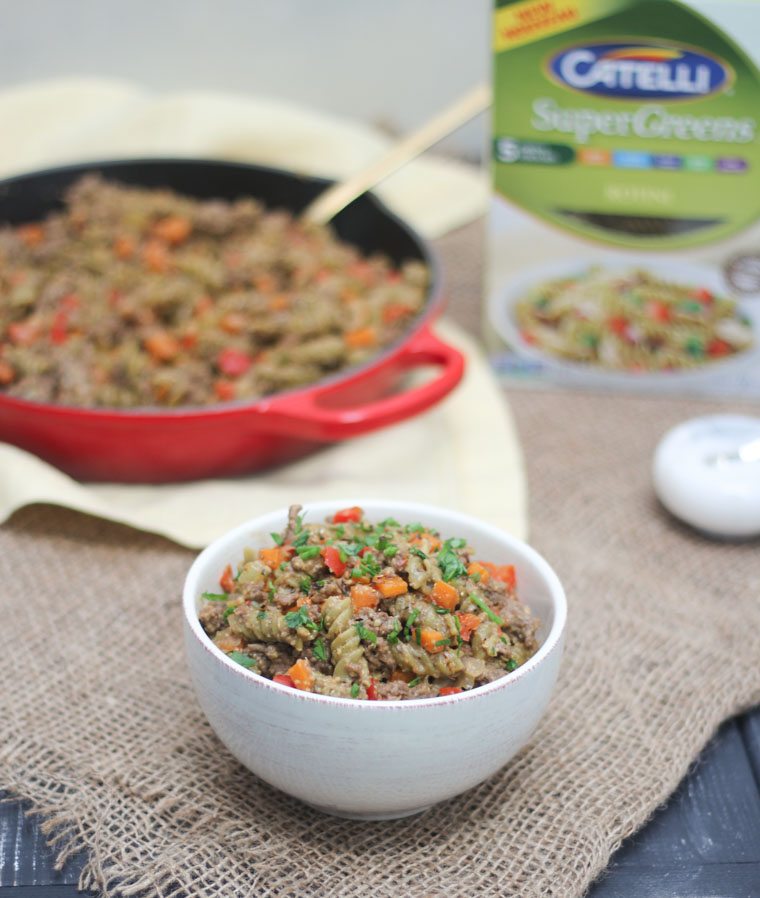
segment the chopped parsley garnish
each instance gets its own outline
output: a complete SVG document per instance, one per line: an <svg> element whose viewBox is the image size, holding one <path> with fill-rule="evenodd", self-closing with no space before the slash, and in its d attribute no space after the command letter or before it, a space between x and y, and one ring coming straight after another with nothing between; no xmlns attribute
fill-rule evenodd
<svg viewBox="0 0 760 898"><path fill-rule="evenodd" d="M365 547L363 543L357 541L353 541L340 547L343 551L346 554L353 557L358 556L361 550Z"/></svg>
<svg viewBox="0 0 760 898"><path fill-rule="evenodd" d="M303 529L295 538L292 542L292 545L297 548L302 546L306 544L308 540L309 536L309 532Z"/></svg>
<svg viewBox="0 0 760 898"><path fill-rule="evenodd" d="M306 546L299 546L296 550L300 558L304 560L308 560L317 557L320 553L320 547L315 545L310 545Z"/></svg>
<svg viewBox="0 0 760 898"><path fill-rule="evenodd" d="M322 637L318 637L313 646L313 653L319 660L327 662L328 658L328 650Z"/></svg>
<svg viewBox="0 0 760 898"><path fill-rule="evenodd" d="M325 581L323 580L316 580L315 585L317 589L321 589L325 586Z"/></svg>
<svg viewBox="0 0 760 898"><path fill-rule="evenodd" d="M391 517L389 517L380 522L377 526L380 528L385 529L390 526L399 527L400 525L398 521Z"/></svg>
<svg viewBox="0 0 760 898"><path fill-rule="evenodd" d="M350 689L350 693L352 698L358 698L360 691L360 687L358 683L353 683Z"/></svg>
<svg viewBox="0 0 760 898"><path fill-rule="evenodd" d="M409 688L413 688L419 684L421 680L421 677L416 677L411 680L407 684Z"/></svg>
<svg viewBox="0 0 760 898"><path fill-rule="evenodd" d="M509 659L505 664L505 669L509 672L514 671L518 666L517 662L513 659Z"/></svg>
<svg viewBox="0 0 760 898"><path fill-rule="evenodd" d="M425 526L420 523L413 523L405 526L404 528L405 532L410 533L422 533L426 532Z"/></svg>
<svg viewBox="0 0 760 898"><path fill-rule="evenodd" d="M383 553L384 557L389 558L393 558L398 552L398 547L390 545L384 548Z"/></svg>
<svg viewBox="0 0 760 898"><path fill-rule="evenodd" d="M231 606L225 610L223 614L223 618L226 619L235 611L235 606Z"/></svg>
<svg viewBox="0 0 760 898"><path fill-rule="evenodd" d="M460 548L464 545L464 540L451 539L445 541L437 554L437 560L442 572L442 577L444 581L448 582L459 577L465 576L467 572L466 566L453 549Z"/></svg>
<svg viewBox="0 0 760 898"><path fill-rule="evenodd" d="M279 546L283 546L283 538L281 534L275 532L271 532L270 535L274 542Z"/></svg>
<svg viewBox="0 0 760 898"><path fill-rule="evenodd" d="M259 611L257 615L257 619L261 620L267 617L267 612L262 610L263 611Z"/></svg>
<svg viewBox="0 0 760 898"><path fill-rule="evenodd" d="M356 623L356 630L359 638L373 644L377 644L377 635L371 630L365 627L360 623Z"/></svg>
<svg viewBox="0 0 760 898"><path fill-rule="evenodd" d="M428 556L425 552L418 548L415 547L410 549L410 553L415 555L425 560Z"/></svg>
<svg viewBox="0 0 760 898"><path fill-rule="evenodd" d="M202 598L208 601L228 601L229 597L228 593L216 594L218 593L202 592Z"/></svg>
<svg viewBox="0 0 760 898"><path fill-rule="evenodd" d="M342 523L334 526L335 534L340 538L344 537L345 532L345 528Z"/></svg>
<svg viewBox="0 0 760 898"><path fill-rule="evenodd" d="M287 562L283 561L284 562L281 562L279 566L279 570L283 571L287 570L288 565Z"/></svg>
<svg viewBox="0 0 760 898"><path fill-rule="evenodd" d="M310 576L302 576L299 581L299 588L304 594L308 594L310 592L312 583Z"/></svg>
<svg viewBox="0 0 760 898"><path fill-rule="evenodd" d="M499 626L504 626L504 620L491 610L488 606L480 597L475 594L470 594L469 597L471 601L485 613L487 617Z"/></svg>
<svg viewBox="0 0 760 898"><path fill-rule="evenodd" d="M451 639L447 637L436 641L435 644L437 646L446 646L450 645L451 640L449 640Z"/></svg>
<svg viewBox="0 0 760 898"><path fill-rule="evenodd" d="M440 606L434 606L433 611L438 614L441 615L449 614L450 612L448 609Z"/></svg>
<svg viewBox="0 0 760 898"><path fill-rule="evenodd" d="M371 579L381 572L381 566L372 555L368 554L363 557L360 565L363 575Z"/></svg>
<svg viewBox="0 0 760 898"><path fill-rule="evenodd" d="M415 641L418 646L422 644L421 632L421 628L417 627L414 631Z"/></svg>
<svg viewBox="0 0 760 898"><path fill-rule="evenodd" d="M226 656L246 669L249 669L257 664L256 660L243 652L233 651Z"/></svg>
<svg viewBox="0 0 760 898"><path fill-rule="evenodd" d="M275 583L270 583L267 588L270 599L274 599L274 598L276 594L276 588L274 584Z"/></svg>
<svg viewBox="0 0 760 898"><path fill-rule="evenodd" d="M392 645L397 643L401 632L401 628L400 623L397 621L395 621L393 630L387 635L387 642Z"/></svg>
<svg viewBox="0 0 760 898"><path fill-rule="evenodd" d="M316 630L318 627L311 619L305 606L303 606L296 611L286 613L284 617L285 623L292 629L296 629L300 627L304 627L308 629Z"/></svg>
<svg viewBox="0 0 760 898"><path fill-rule="evenodd" d="M411 640L411 631L414 623L419 615L419 609L414 609L410 614L407 620L404 630L404 634L407 641Z"/></svg>
<svg viewBox="0 0 760 898"><path fill-rule="evenodd" d="M363 574L361 569L357 567L351 570L351 578L356 579L362 578Z"/></svg>

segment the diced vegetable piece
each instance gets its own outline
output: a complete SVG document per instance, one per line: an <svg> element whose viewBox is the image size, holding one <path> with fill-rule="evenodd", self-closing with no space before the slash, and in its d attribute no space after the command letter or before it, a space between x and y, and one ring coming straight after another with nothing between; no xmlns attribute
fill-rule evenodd
<svg viewBox="0 0 760 898"><path fill-rule="evenodd" d="M440 538L426 531L419 533L414 533L408 537L409 544L415 546L424 548L429 552L437 551L442 545Z"/></svg>
<svg viewBox="0 0 760 898"><path fill-rule="evenodd" d="M504 583L511 589L515 589L516 585L516 573L514 565L497 565L493 563L482 562L482 564L490 573L494 579L498 580Z"/></svg>
<svg viewBox="0 0 760 898"><path fill-rule="evenodd" d="M698 288L693 290L691 295L696 299L703 303L708 304L713 303L714 297L711 291L705 288Z"/></svg>
<svg viewBox="0 0 760 898"><path fill-rule="evenodd" d="M191 222L187 218L177 215L170 215L156 222L151 229L152 234L158 239L163 241L173 246L177 246L183 243L189 236L192 230Z"/></svg>
<svg viewBox="0 0 760 898"><path fill-rule="evenodd" d="M346 562L342 561L339 549L334 546L327 546L323 548L321 553L324 559L326 565L332 574L337 577L341 577L344 573L347 566Z"/></svg>
<svg viewBox="0 0 760 898"><path fill-rule="evenodd" d="M215 394L220 401L230 401L236 398L236 389L234 383L223 379L219 379L214 382L214 390Z"/></svg>
<svg viewBox="0 0 760 898"><path fill-rule="evenodd" d="M459 594L456 588L441 580L435 581L431 594L431 598L434 603L452 612L459 602L460 598Z"/></svg>
<svg viewBox="0 0 760 898"><path fill-rule="evenodd" d="M235 582L231 565L228 564L225 568L219 580L220 585L225 592L230 593L234 591L235 587Z"/></svg>
<svg viewBox="0 0 760 898"><path fill-rule="evenodd" d="M487 582L490 578L490 574L487 568L483 565L477 562L472 562L467 569L468 576L479 578L479 582Z"/></svg>
<svg viewBox="0 0 760 898"><path fill-rule="evenodd" d="M366 690L368 700L374 701L378 699L375 680L371 679L369 685Z"/></svg>
<svg viewBox="0 0 760 898"><path fill-rule="evenodd" d="M347 345L352 348L365 348L374 346L377 342L377 336L373 327L365 327L344 333L344 338Z"/></svg>
<svg viewBox="0 0 760 898"><path fill-rule="evenodd" d="M373 585L384 598L392 598L404 594L408 592L408 584L404 579L398 576L390 575L381 575L376 577L372 581Z"/></svg>
<svg viewBox="0 0 760 898"><path fill-rule="evenodd" d="M357 506L343 509L336 512L333 517L333 523L358 522L362 520L363 514L363 510Z"/></svg>
<svg viewBox="0 0 760 898"><path fill-rule="evenodd" d="M44 239L44 230L41 224L33 223L21 226L18 230L19 238L29 247L34 247L39 245Z"/></svg>
<svg viewBox="0 0 760 898"><path fill-rule="evenodd" d="M169 255L165 244L157 240L151 240L145 244L142 253L142 259L145 266L151 271L158 273L164 273L168 270L170 262Z"/></svg>
<svg viewBox="0 0 760 898"><path fill-rule="evenodd" d="M69 329L69 314L67 310L63 309L59 309L54 315L52 324L50 337L53 344L58 345L65 343L69 336L68 327Z"/></svg>
<svg viewBox="0 0 760 898"><path fill-rule="evenodd" d="M628 320L622 316L612 316L607 321L607 325L609 330L623 337L627 333L627 329L629 324Z"/></svg>
<svg viewBox="0 0 760 898"><path fill-rule="evenodd" d="M173 335L166 331L156 331L145 339L144 344L147 351L156 361L163 362L169 362L174 360L179 354L181 350L181 346L179 342Z"/></svg>
<svg viewBox="0 0 760 898"><path fill-rule="evenodd" d="M218 636L215 640L215 645L226 653L241 650L245 647L245 642L243 638L230 632L222 636Z"/></svg>
<svg viewBox="0 0 760 898"><path fill-rule="evenodd" d="M421 645L428 653L433 654L443 651L445 644L445 639L444 634L439 631L432 629L422 627L420 635Z"/></svg>
<svg viewBox="0 0 760 898"><path fill-rule="evenodd" d="M733 349L731 344L719 338L713 338L708 344L707 351L709 356L714 357L721 357L732 353Z"/></svg>
<svg viewBox="0 0 760 898"><path fill-rule="evenodd" d="M392 682L403 682L408 683L413 677L413 673L397 669L391 673L390 680Z"/></svg>
<svg viewBox="0 0 760 898"><path fill-rule="evenodd" d="M308 662L304 659L299 659L289 669L287 673L296 688L305 691L312 691L314 684L314 674Z"/></svg>
<svg viewBox="0 0 760 898"><path fill-rule="evenodd" d="M370 586L362 584L356 584L351 587L350 594L352 606L354 612L366 607L373 608L377 607L380 597L380 593Z"/></svg>
<svg viewBox="0 0 760 898"><path fill-rule="evenodd" d="M114 240L113 247L113 251L117 258L124 260L130 259L134 256L136 249L135 241L129 235L121 235Z"/></svg>
<svg viewBox="0 0 760 898"><path fill-rule="evenodd" d="M278 674L273 676L273 681L282 685L287 686L291 688L296 688L295 682L289 675L283 674Z"/></svg>
<svg viewBox="0 0 760 898"><path fill-rule="evenodd" d="M40 327L38 322L30 319L24 321L14 322L8 325L8 336L11 342L18 346L30 346L36 342L40 335Z"/></svg>
<svg viewBox="0 0 760 898"><path fill-rule="evenodd" d="M16 373L12 366L7 362L0 360L0 385L6 386L12 383L15 379Z"/></svg>
<svg viewBox="0 0 760 898"><path fill-rule="evenodd" d="M217 360L217 364L222 373L230 377L237 377L241 376L247 372L251 366L253 359L248 353L229 347L224 349L220 352Z"/></svg>
<svg viewBox="0 0 760 898"><path fill-rule="evenodd" d="M222 316L219 322L221 329L230 334L238 334L244 331L247 323L245 316L240 313L234 312L228 312Z"/></svg>
<svg viewBox="0 0 760 898"><path fill-rule="evenodd" d="M213 309L214 305L213 299L209 296L204 294L198 298L194 305L194 314L199 317L201 317Z"/></svg>
<svg viewBox="0 0 760 898"><path fill-rule="evenodd" d="M458 694L462 692L462 688L458 687L442 687L439 691L438 696L446 696Z"/></svg>
<svg viewBox="0 0 760 898"><path fill-rule="evenodd" d="M274 570L282 563L288 560L291 554L289 548L277 546L279 547L264 548L260 549L258 555L261 562Z"/></svg>
<svg viewBox="0 0 760 898"><path fill-rule="evenodd" d="M671 312L669 307L666 303L656 300L652 300L647 304L646 311L647 316L653 320L660 322L668 322L671 318Z"/></svg>
<svg viewBox="0 0 760 898"><path fill-rule="evenodd" d="M476 630L482 621L476 614L468 613L456 613L460 624L460 635L463 641L469 642L472 632Z"/></svg>
<svg viewBox="0 0 760 898"><path fill-rule="evenodd" d="M404 318L413 312L412 308L403 304L391 303L384 307L382 314L383 320L387 325L395 322Z"/></svg>

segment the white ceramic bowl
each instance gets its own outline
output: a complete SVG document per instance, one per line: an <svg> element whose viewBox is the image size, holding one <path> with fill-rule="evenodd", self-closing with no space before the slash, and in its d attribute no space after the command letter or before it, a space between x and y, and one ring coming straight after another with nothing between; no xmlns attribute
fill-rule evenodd
<svg viewBox="0 0 760 898"><path fill-rule="evenodd" d="M526 744L549 702L560 666L566 617L566 599L559 579L544 559L524 543L491 526L456 512L419 504L353 499L309 504L305 509L306 521L320 522L339 508L360 504L370 521L392 516L402 523L420 521L439 530L444 537L465 537L481 559L516 566L518 594L541 620L539 651L518 670L482 687L453 696L405 701L368 701L326 697L281 686L230 661L207 637L196 618L202 591L218 591L219 574L227 564L237 565L245 548L271 545L270 532L284 529L286 510L268 514L242 525L212 543L195 561L186 578L183 597L186 655L198 698L215 732L237 759L267 783L327 813L363 819L387 819L410 815L471 788L495 773Z"/></svg>

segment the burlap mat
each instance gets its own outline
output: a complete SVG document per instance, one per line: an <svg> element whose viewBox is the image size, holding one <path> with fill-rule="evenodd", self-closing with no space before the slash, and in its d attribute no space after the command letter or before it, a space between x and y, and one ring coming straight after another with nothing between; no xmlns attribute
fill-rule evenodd
<svg viewBox="0 0 760 898"><path fill-rule="evenodd" d="M649 460L660 433L683 418L716 407L704 403L527 393L512 394L529 468L533 542L556 567L567 588L571 610L566 658L555 700L529 747L500 774L471 792L415 818L389 823L359 823L326 818L262 784L235 762L215 739L196 706L182 658L179 591L191 554L157 538L66 511L39 506L19 512L0 532L3 625L0 634L1 787L25 799L44 816L63 854L84 846L90 856L80 884L111 894L178 896L326 896L570 898L581 895L616 847L668 796L721 719L760 700L760 555L757 542L731 546L708 541L676 524L657 508L649 486ZM443 243L460 288L457 312L461 320L473 321L472 231Z"/></svg>

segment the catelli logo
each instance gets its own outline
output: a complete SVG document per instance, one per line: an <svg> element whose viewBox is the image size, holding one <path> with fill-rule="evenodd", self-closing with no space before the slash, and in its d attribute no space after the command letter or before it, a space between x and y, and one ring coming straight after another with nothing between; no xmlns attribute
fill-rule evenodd
<svg viewBox="0 0 760 898"><path fill-rule="evenodd" d="M733 72L730 66L717 58L693 49L645 42L611 42L588 44L567 48L549 59L548 72L554 80L565 87L599 96L620 99L696 99L724 91L733 82Z"/></svg>

